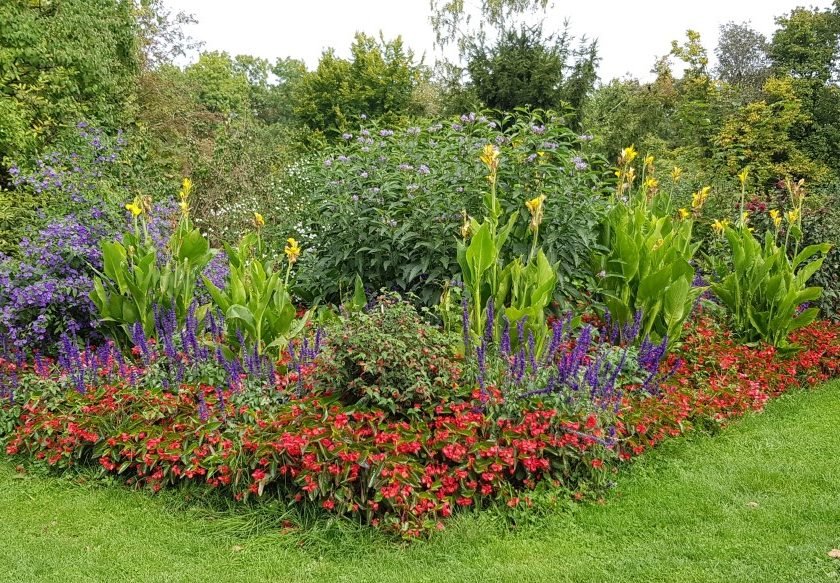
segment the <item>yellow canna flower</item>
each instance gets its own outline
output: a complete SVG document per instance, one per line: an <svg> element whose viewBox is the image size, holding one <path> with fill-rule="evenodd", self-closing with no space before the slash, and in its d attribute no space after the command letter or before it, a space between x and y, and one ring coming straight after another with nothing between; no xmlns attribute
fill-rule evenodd
<svg viewBox="0 0 840 583"><path fill-rule="evenodd" d="M737 176L743 188L744 185L745 187L749 174L749 168L745 167Z"/></svg>
<svg viewBox="0 0 840 583"><path fill-rule="evenodd" d="M654 190L658 187L659 183L657 179L653 177L647 177L645 180L643 185L645 189L650 190Z"/></svg>
<svg viewBox="0 0 840 583"><path fill-rule="evenodd" d="M181 200L187 200L192 188L192 184L191 180L186 176L183 180L181 190L179 194Z"/></svg>
<svg viewBox="0 0 840 583"><path fill-rule="evenodd" d="M674 182L678 182L680 179L682 175L683 171L680 167L676 166L675 165L671 172L671 177Z"/></svg>
<svg viewBox="0 0 840 583"><path fill-rule="evenodd" d="M618 161L618 166L624 166L630 164L637 157L638 153L635 149L633 145L631 145L621 151Z"/></svg>
<svg viewBox="0 0 840 583"><path fill-rule="evenodd" d="M769 211L769 215L776 229L780 227L782 220L780 213L777 209L772 209Z"/></svg>
<svg viewBox="0 0 840 583"><path fill-rule="evenodd" d="M288 238L287 243L284 249L284 252L286 255L290 264L294 264L297 260L301 252L300 248L297 241L293 238Z"/></svg>
<svg viewBox="0 0 840 583"><path fill-rule="evenodd" d="M712 226L713 230L719 235L723 234L729 225L729 219L718 220L713 221Z"/></svg>
<svg viewBox="0 0 840 583"><path fill-rule="evenodd" d="M536 230L542 222L544 211L544 202L547 198L544 194L539 196L525 202L525 204L531 215L530 229Z"/></svg>
<svg viewBox="0 0 840 583"><path fill-rule="evenodd" d="M748 224L749 220L749 212L747 211L742 211L739 223L741 226L745 226Z"/></svg>
<svg viewBox="0 0 840 583"><path fill-rule="evenodd" d="M654 160L655 159L653 155L647 155L644 159L644 167L647 169L652 169Z"/></svg>
<svg viewBox="0 0 840 583"><path fill-rule="evenodd" d="M187 202L185 198L178 203L178 205L185 216L189 213L189 207Z"/></svg>
<svg viewBox="0 0 840 583"><path fill-rule="evenodd" d="M480 158L481 162L484 163L493 173L498 168L499 160L499 149L493 144L486 144L483 149Z"/></svg>
<svg viewBox="0 0 840 583"><path fill-rule="evenodd" d="M708 198L710 194L710 187L706 186L693 194L691 206L695 209L700 209L704 204Z"/></svg>
<svg viewBox="0 0 840 583"><path fill-rule="evenodd" d="M788 223L792 224L796 222L798 220L799 216L799 210L797 209L792 209L786 213L786 217L788 221Z"/></svg>
<svg viewBox="0 0 840 583"><path fill-rule="evenodd" d="M125 207L128 211L130 211L133 217L139 216L143 211L142 207L135 202L131 202L133 203L126 204Z"/></svg>
<svg viewBox="0 0 840 583"><path fill-rule="evenodd" d="M254 224L257 229L261 229L265 224L265 222L264 217L259 213L254 211L253 216L254 214L253 219Z"/></svg>
<svg viewBox="0 0 840 583"><path fill-rule="evenodd" d="M681 219L686 219L690 216L690 212L685 208L680 208L679 210L679 214Z"/></svg>
<svg viewBox="0 0 840 583"><path fill-rule="evenodd" d="M466 239L470 237L472 233L471 230L471 221L465 209L462 209L462 215L463 219L462 224L459 230L461 235L462 239Z"/></svg>
<svg viewBox="0 0 840 583"><path fill-rule="evenodd" d="M628 183L632 183L635 179L635 177L636 177L634 168L629 168L625 174Z"/></svg>

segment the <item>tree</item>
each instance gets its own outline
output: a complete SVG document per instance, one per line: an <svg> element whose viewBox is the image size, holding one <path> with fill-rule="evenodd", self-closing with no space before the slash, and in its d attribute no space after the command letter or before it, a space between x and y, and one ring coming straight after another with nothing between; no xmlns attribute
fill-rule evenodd
<svg viewBox="0 0 840 583"><path fill-rule="evenodd" d="M415 64L412 51L405 49L401 37L388 41L359 33L352 44L350 60L340 59L332 48L324 52L315 71L306 73L299 82L294 92L294 112L297 119L311 129L321 131L332 137L341 135L346 129L355 127L363 116L396 121L410 112L415 88L427 74L421 64Z"/></svg>
<svg viewBox="0 0 840 583"><path fill-rule="evenodd" d="M769 51L773 64L774 73L779 76L789 76L793 79L795 92L801 100L806 119L795 126L792 131L792 137L809 156L830 166L836 176L840 176L840 90L836 82L840 69L840 2L835 1L833 8L825 10L797 8L787 15L775 19L778 27L773 36Z"/></svg>
<svg viewBox="0 0 840 583"><path fill-rule="evenodd" d="M520 105L547 109L560 107L561 102L566 102L578 112L586 96L591 90L596 79L597 48L595 42L588 44L584 38L577 50L572 50L570 46L573 41L567 28L559 35L544 36L541 25L529 26L522 25L517 29L510 29L502 32L499 40L493 47L486 47L482 41L474 42L469 54L468 70L472 84L479 98L489 107L509 112ZM575 63L568 63L573 56Z"/></svg>
<svg viewBox="0 0 840 583"><path fill-rule="evenodd" d="M770 60L768 54L769 45L765 36L750 27L748 23L739 23L730 22L721 26L718 44L715 51L718 62L716 73L719 79L739 88L748 90L754 94L760 90L770 73Z"/></svg>
<svg viewBox="0 0 840 583"><path fill-rule="evenodd" d="M501 30L508 28L509 22L516 17L525 13L543 10L548 6L549 0L481 0L479 5L477 18L479 25L478 35L470 33L466 29L473 21L474 14L469 10L463 0L430 0L432 15L430 19L436 38L436 42L440 47L456 41L463 54L470 43L470 39L480 35L487 28Z"/></svg>
<svg viewBox="0 0 840 583"><path fill-rule="evenodd" d="M53 140L62 129L72 126L81 119L86 119L107 131L114 131L132 120L134 95L141 62L133 1L127 0L66 0L35 5L25 0L6 0L0 3L0 160L27 158Z"/></svg>
<svg viewBox="0 0 840 583"><path fill-rule="evenodd" d="M249 110L251 88L247 74L242 69L242 65L238 68L228 53L214 51L202 53L196 63L187 67L185 71L188 78L193 81L198 89L198 101L211 111L227 115L234 114L241 114Z"/></svg>

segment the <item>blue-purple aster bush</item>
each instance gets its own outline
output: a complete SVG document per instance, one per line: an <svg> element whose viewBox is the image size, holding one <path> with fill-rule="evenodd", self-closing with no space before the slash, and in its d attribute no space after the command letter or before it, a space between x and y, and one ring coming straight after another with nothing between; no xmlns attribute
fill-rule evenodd
<svg viewBox="0 0 840 583"><path fill-rule="evenodd" d="M600 214L605 173L603 160L589 150L591 136L575 134L564 125L562 118L549 112L528 114L510 114L499 120L475 114L403 128L382 128L372 125L356 134L344 134L342 141L306 167L307 190L311 195L310 223L303 229L308 250L302 258L300 290L305 297L334 300L351 290L357 273L369 289L386 289L414 293L428 306L437 302L444 284L459 272L454 243L466 213L478 213L487 190L486 169L479 161L479 154L488 143L499 146L504 161L499 176L500 203L506 215L521 213L523 220L512 230L509 246L510 256L527 255L532 243L524 201L543 195L547 197L542 242L550 262L559 264L559 297L573 297L590 276L586 268Z"/></svg>

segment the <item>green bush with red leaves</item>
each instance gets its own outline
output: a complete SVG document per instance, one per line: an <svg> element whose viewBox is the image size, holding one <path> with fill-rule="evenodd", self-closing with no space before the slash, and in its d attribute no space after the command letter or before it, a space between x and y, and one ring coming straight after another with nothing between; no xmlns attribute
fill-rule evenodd
<svg viewBox="0 0 840 583"><path fill-rule="evenodd" d="M384 294L376 298L369 310L350 313L328 336L328 341L319 357L319 364L314 373L314 385L322 391L338 395L343 404L376 407L400 416L417 414L420 410L467 396L470 391L459 386L462 368L453 348L459 340L424 321L412 304L400 301L399 296Z"/></svg>

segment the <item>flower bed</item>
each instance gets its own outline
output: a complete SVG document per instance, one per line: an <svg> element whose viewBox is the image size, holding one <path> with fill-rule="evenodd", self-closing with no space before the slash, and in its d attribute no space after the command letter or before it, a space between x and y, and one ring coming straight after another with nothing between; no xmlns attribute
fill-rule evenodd
<svg viewBox="0 0 840 583"><path fill-rule="evenodd" d="M580 498L601 493L620 460L630 459L666 439L693 429L709 429L751 410L760 410L767 400L793 387L817 383L840 373L840 327L821 322L800 330L793 339L804 348L788 357L767 346L741 346L710 320L701 317L687 333L677 363L673 354L663 367L676 367L676 374L653 395L635 386L626 386L615 420L583 409L573 413L541 398L522 399L515 407L505 407L501 393L493 387L475 391L452 390L453 397L404 417L372 406L342 402L340 395L310 387L318 362L276 374L274 391L285 398L274 401L242 399L235 391L184 381L176 391L149 390L137 382L142 372L137 366L117 363L100 351L102 376L118 373L83 392L59 387L45 363L24 364L5 361L0 397L10 429L5 442L5 453L35 459L60 470L79 465L100 465L101 471L122 476L128 484L157 489L190 481L237 498L269 496L313 504L411 538L437 526L460 507L481 507L496 502L514 506L530 504L532 491L546 485ZM26 402L15 396L15 378L30 384Z"/></svg>

